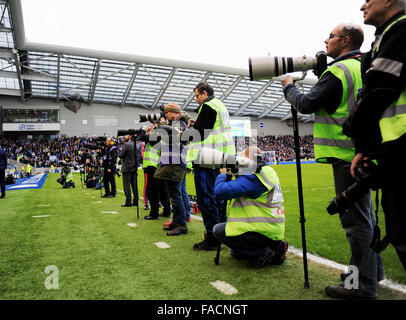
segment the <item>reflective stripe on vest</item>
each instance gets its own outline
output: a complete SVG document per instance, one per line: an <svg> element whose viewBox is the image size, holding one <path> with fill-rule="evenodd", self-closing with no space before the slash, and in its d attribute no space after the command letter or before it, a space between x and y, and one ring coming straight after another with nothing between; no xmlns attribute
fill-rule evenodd
<svg viewBox="0 0 406 320"><path fill-rule="evenodd" d="M159 162L160 154L160 150L155 148L148 143L145 146L143 158L143 168L147 168L148 166L157 167Z"/></svg>
<svg viewBox="0 0 406 320"><path fill-rule="evenodd" d="M383 143L396 140L397 139L406 133L406 87L405 87L396 101L386 108L381 117L379 124ZM378 58L373 60L370 69L377 70L391 74L400 77L400 71L404 65L400 62L388 59L382 60L385 58ZM392 26L401 21L406 19L406 15L403 15L388 26L382 34L375 48L374 54L379 51L380 42L384 35L390 30Z"/></svg>
<svg viewBox="0 0 406 320"><path fill-rule="evenodd" d="M231 155L235 155L235 145L233 140L232 135L231 127L229 121L229 114L224 104L217 98L213 98L213 99L209 101L204 103L217 112L216 121L210 133L206 139L202 141L193 142L193 141L189 144L188 149L186 160L188 162L196 160L198 155L199 150L204 147L212 148ZM202 109L203 103L198 112L198 117Z"/></svg>
<svg viewBox="0 0 406 320"><path fill-rule="evenodd" d="M340 105L334 113L330 115L323 108L315 113L314 138L314 148L316 161L321 162L327 162L328 158L337 158L349 162L353 159L355 152L354 145L351 139L342 133L342 126L350 114L354 112L358 91L362 86L360 61L354 58L343 60L334 64L323 73L330 72L341 81L343 90L342 97Z"/></svg>
<svg viewBox="0 0 406 320"><path fill-rule="evenodd" d="M260 181L268 189L261 196L255 199L243 196L232 200L227 209L228 216L226 226L226 236L236 236L250 231L260 233L274 240L281 240L284 238L285 222L285 218L283 204L283 199L278 177L275 171L270 166L266 166L261 169L260 173L255 174Z"/></svg>

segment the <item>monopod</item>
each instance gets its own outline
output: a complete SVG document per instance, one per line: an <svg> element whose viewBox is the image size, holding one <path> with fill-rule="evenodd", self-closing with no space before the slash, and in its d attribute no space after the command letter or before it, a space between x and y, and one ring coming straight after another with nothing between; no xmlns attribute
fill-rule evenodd
<svg viewBox="0 0 406 320"><path fill-rule="evenodd" d="M300 215L301 231L302 239L303 255L304 275L305 280L304 284L304 288L310 288L308 277L307 254L306 246L305 225L306 220L304 214L303 194L302 183L301 171L300 154L300 148L298 126L298 122L297 111L291 105L291 110L293 121L294 140L295 150L296 166L297 170L298 190L299 201Z"/></svg>

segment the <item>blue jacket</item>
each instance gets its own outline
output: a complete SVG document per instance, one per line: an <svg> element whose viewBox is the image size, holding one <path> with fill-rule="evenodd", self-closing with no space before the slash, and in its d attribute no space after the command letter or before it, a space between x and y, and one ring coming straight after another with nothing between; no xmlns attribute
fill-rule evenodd
<svg viewBox="0 0 406 320"><path fill-rule="evenodd" d="M7 156L5 150L0 147L0 169L6 169L7 165Z"/></svg>
<svg viewBox="0 0 406 320"><path fill-rule="evenodd" d="M255 175L241 175L236 180L226 181L228 175L224 174L219 174L216 179L214 189L217 199L222 200L226 200L243 196L247 196L253 199L257 198L265 192L267 191L266 187L262 183Z"/></svg>

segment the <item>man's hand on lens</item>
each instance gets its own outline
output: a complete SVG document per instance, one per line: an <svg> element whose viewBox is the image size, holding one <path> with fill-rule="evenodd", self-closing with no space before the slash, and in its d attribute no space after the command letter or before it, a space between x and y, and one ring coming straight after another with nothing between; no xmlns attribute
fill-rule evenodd
<svg viewBox="0 0 406 320"><path fill-rule="evenodd" d="M286 75L286 78L282 80L282 85L283 87L288 84L294 84L293 78L292 77L288 75L287 77Z"/></svg>

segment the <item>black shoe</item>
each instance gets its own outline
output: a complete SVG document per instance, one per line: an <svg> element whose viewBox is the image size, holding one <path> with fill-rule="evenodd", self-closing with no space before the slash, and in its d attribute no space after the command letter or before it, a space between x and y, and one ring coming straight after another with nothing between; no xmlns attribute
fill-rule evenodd
<svg viewBox="0 0 406 320"><path fill-rule="evenodd" d="M167 232L168 237L169 236L172 236L186 234L188 233L188 228L186 226L178 225L171 231Z"/></svg>
<svg viewBox="0 0 406 320"><path fill-rule="evenodd" d="M271 263L275 256L275 252L274 251L270 251L270 252L264 259L260 259L252 260L248 262L247 267L251 268L255 268L258 269L266 266Z"/></svg>
<svg viewBox="0 0 406 320"><path fill-rule="evenodd" d="M129 204L122 204L121 207L130 207L133 205Z"/></svg>
<svg viewBox="0 0 406 320"><path fill-rule="evenodd" d="M0 197L1 198L5 198L5 194L2 194Z"/></svg>
<svg viewBox="0 0 406 320"><path fill-rule="evenodd" d="M216 251L218 246L216 245L218 244L210 243L206 240L208 239L206 239L202 241L202 242L194 244L193 249L197 251Z"/></svg>
<svg viewBox="0 0 406 320"><path fill-rule="evenodd" d="M280 247L274 258L271 262L272 265L282 265L286 259L286 253L288 249L288 242L282 240L280 244Z"/></svg>
<svg viewBox="0 0 406 320"><path fill-rule="evenodd" d="M105 194L101 196L102 198L106 198L110 196L109 194Z"/></svg>
<svg viewBox="0 0 406 320"><path fill-rule="evenodd" d="M149 216L144 216L144 219L149 220L159 220L159 216L155 216L147 215Z"/></svg>
<svg viewBox="0 0 406 320"><path fill-rule="evenodd" d="M378 297L374 296L367 296L361 293L359 289L349 289L345 288L343 284L339 285L335 285L327 286L325 289L326 294L330 297L338 299L353 300L374 300Z"/></svg>
<svg viewBox="0 0 406 320"><path fill-rule="evenodd" d="M144 210L149 210L149 206L147 204L145 207L144 205Z"/></svg>
<svg viewBox="0 0 406 320"><path fill-rule="evenodd" d="M115 195L108 195L107 198L115 198Z"/></svg>

